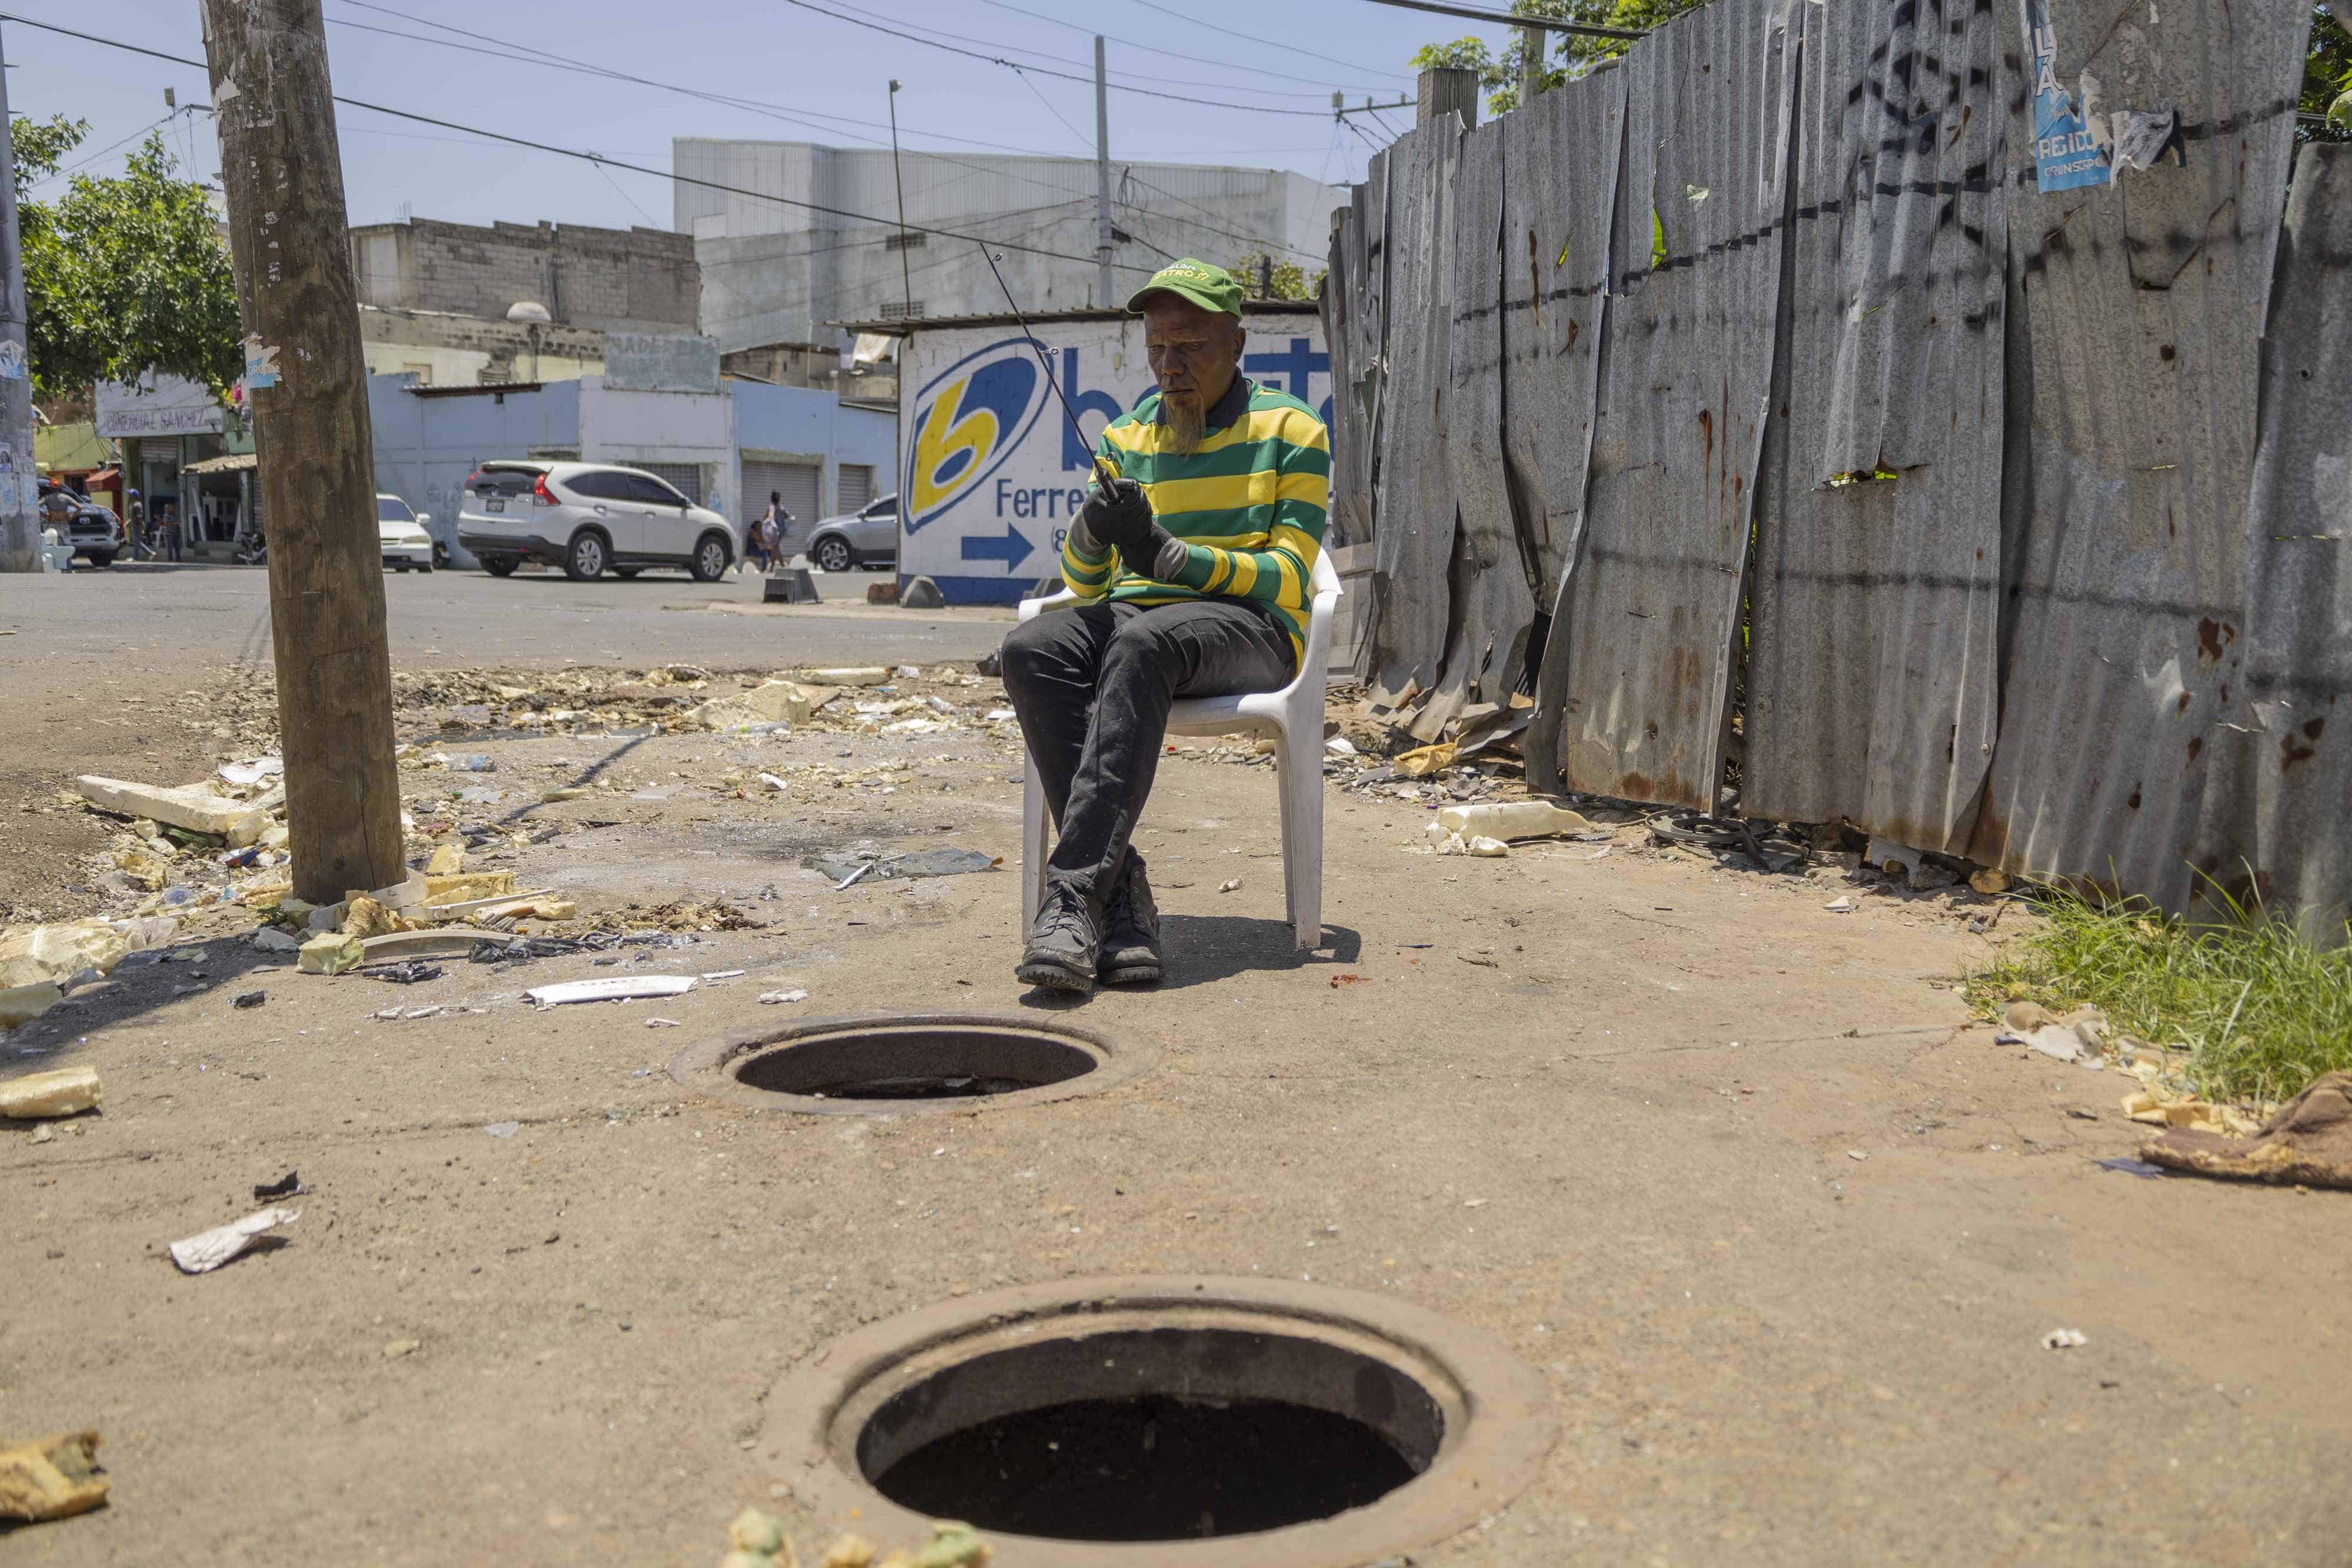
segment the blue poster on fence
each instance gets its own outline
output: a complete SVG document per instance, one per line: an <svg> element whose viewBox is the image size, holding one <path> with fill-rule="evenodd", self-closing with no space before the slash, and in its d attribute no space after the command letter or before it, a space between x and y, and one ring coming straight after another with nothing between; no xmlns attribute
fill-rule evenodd
<svg viewBox="0 0 2352 1568"><path fill-rule="evenodd" d="M2094 132L2056 75L2056 38L2049 23L2045 0L2021 0L2030 68L2032 76L2033 149L2039 190L2044 193L2109 183L2112 178L2111 146Z"/></svg>

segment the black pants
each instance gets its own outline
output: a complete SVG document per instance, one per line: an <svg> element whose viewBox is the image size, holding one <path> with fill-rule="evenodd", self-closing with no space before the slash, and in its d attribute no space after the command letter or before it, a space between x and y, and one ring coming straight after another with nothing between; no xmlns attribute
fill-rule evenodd
<svg viewBox="0 0 2352 1568"><path fill-rule="evenodd" d="M1238 599L1214 599L1145 608L1127 603L1069 605L1048 612L1016 628L1002 647L1002 673L1059 831L1045 875L1098 901L1122 872L1133 831L1152 784L1171 705L1178 696L1215 696L1279 690L1292 679L1297 659L1288 635L1271 611Z"/></svg>

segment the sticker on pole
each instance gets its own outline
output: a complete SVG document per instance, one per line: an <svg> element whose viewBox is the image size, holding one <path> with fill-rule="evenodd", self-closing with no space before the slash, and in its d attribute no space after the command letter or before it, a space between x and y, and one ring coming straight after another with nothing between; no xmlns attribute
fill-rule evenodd
<svg viewBox="0 0 2352 1568"><path fill-rule="evenodd" d="M280 378L276 360L279 350L277 347L266 345L257 334L244 339L245 362L244 384L249 391L277 386Z"/></svg>
<svg viewBox="0 0 2352 1568"><path fill-rule="evenodd" d="M13 340L0 340L0 379L17 381L26 379L26 349L23 344Z"/></svg>

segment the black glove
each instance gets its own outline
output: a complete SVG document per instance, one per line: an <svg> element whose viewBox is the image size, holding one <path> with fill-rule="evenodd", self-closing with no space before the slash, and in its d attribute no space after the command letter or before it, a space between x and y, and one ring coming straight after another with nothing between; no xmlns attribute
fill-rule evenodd
<svg viewBox="0 0 2352 1568"><path fill-rule="evenodd" d="M1121 477L1105 485L1098 480L1081 510L1080 520L1089 537L1098 544L1120 549L1123 558L1128 547L1145 538L1154 527L1152 509L1139 483Z"/></svg>
<svg viewBox="0 0 2352 1568"><path fill-rule="evenodd" d="M1131 574L1170 582L1186 557L1181 545L1154 520L1149 526L1141 538L1119 547L1119 555L1125 570Z"/></svg>

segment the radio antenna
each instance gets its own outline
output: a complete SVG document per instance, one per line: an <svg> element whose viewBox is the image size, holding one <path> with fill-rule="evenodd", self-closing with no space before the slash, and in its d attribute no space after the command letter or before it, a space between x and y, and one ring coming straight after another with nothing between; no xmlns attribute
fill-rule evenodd
<svg viewBox="0 0 2352 1568"><path fill-rule="evenodd" d="M1072 433L1082 447L1087 444L1075 412L1054 374L1050 361L1043 347L1032 333L1024 316L997 266L997 259L982 244L980 248L1007 300L1025 339L1030 344L1048 383L1061 405ZM1089 447L1095 474L1106 487L1118 476L1109 469L1102 457Z"/></svg>

